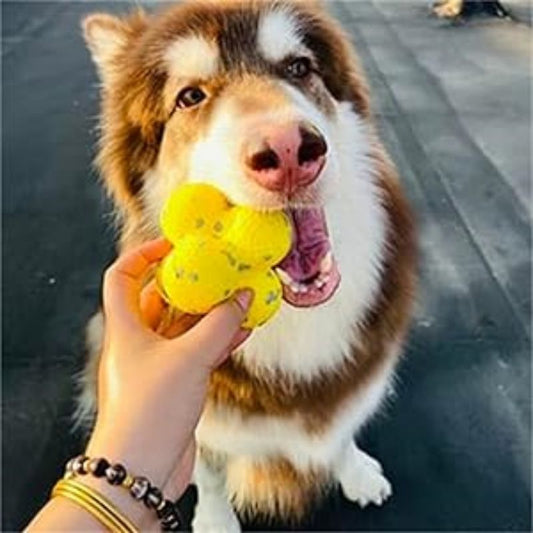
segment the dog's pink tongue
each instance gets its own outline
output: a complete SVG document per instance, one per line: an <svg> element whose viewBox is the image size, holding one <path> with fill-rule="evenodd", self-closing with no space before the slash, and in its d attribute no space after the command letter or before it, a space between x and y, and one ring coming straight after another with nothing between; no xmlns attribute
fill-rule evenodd
<svg viewBox="0 0 533 533"><path fill-rule="evenodd" d="M304 208L290 210L289 215L292 219L294 232L293 239L293 245L291 251L278 266L283 270L288 273L293 280L298 281L304 281L309 279L318 274L320 270L320 262L330 250L330 246L325 217L323 210L319 208Z"/></svg>

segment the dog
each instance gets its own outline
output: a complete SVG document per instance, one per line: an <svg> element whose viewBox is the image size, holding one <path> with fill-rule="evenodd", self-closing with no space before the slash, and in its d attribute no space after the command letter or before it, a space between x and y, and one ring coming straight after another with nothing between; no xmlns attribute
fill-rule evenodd
<svg viewBox="0 0 533 533"><path fill-rule="evenodd" d="M120 252L159 235L158 218L166 198L180 183L207 182L222 190L233 203L263 210L283 209L291 219L295 235L291 252L276 269L283 284L284 301L278 315L254 332L211 377L205 408L196 432L198 452L193 478L199 493L192 526L198 532L240 531L237 514L301 519L326 489L339 484L345 496L363 507L370 503L381 505L392 493L380 463L359 448L352 438L381 405L393 377L408 330L416 286L416 240L414 220L393 165L379 139L373 122L366 80L348 38L319 2L298 0L198 0L176 5L154 14L138 11L121 18L94 12L83 20L83 32L101 81L101 133L97 162L105 186L114 201L120 226ZM97 314L87 328L90 352L77 414L79 420L90 420L95 410L95 376L104 320Z"/></svg>

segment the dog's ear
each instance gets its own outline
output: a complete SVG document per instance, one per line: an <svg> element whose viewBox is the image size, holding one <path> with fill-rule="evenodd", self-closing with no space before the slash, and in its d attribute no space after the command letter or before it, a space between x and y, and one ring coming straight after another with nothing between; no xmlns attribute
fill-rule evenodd
<svg viewBox="0 0 533 533"><path fill-rule="evenodd" d="M90 51L93 60L97 66L100 77L104 84L112 80L113 74L117 69L118 63L121 56L127 50L133 40L146 26L146 15L141 9L126 18L120 18L104 13L94 13L89 15L82 20L83 35Z"/></svg>

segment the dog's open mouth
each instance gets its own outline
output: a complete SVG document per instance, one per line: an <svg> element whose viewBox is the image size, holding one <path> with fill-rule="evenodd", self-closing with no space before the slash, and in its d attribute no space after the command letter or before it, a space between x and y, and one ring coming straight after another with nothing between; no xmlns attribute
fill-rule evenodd
<svg viewBox="0 0 533 533"><path fill-rule="evenodd" d="M324 303L332 297L340 283L340 274L333 256L326 223L325 215L322 208L306 208L290 209L287 213L292 220L293 228L293 242L291 250L282 262L277 266L276 271L283 285L284 299L290 304L297 307L310 307Z"/></svg>

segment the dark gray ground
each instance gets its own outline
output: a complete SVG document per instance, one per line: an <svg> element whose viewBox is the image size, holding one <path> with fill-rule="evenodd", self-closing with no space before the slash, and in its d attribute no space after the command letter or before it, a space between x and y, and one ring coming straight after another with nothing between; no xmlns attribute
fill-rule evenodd
<svg viewBox="0 0 533 533"><path fill-rule="evenodd" d="M530 27L507 21L480 19L453 26L427 16L427 2L378 2L330 3L356 44L370 79L383 138L400 169L408 195L418 215L422 254L419 304L407 355L399 373L396 397L363 434L363 445L382 461L396 492L384 508L360 510L334 493L302 527L306 529L349 530L530 530L530 194ZM93 152L97 98L95 74L79 34L78 22L85 12L109 9L106 3L2 3L3 23L3 530L20 529L44 501L65 460L79 449L79 437L69 434L69 417L73 404L73 375L82 367L82 333L85 322L98 305L101 272L113 256L111 220L90 165ZM182 504L188 516L195 495L190 491ZM125 10L128 6L116 3L113 11Z"/></svg>

